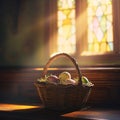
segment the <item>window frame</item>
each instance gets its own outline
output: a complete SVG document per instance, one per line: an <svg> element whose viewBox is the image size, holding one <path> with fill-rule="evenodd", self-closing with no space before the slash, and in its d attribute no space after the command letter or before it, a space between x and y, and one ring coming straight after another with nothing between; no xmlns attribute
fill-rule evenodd
<svg viewBox="0 0 120 120"><path fill-rule="evenodd" d="M83 36L81 32L79 32L79 27L77 27L77 26L81 26L81 27L83 31L83 27L84 29L85 24L83 24L83 19L81 20L80 18L79 22L76 22L76 49L76 53L71 55L71 56L75 57L78 61L78 63L82 66L120 66L120 36L119 32L120 30L120 26L118 24L120 20L120 14L119 16L120 6L120 1L118 0L112 0L113 12L113 37L114 51L111 53L97 55L81 56L80 53L84 50L82 49L87 49L82 47L85 45L81 45L82 44L86 44L86 42L87 34L83 34ZM55 0L52 1L54 2L49 2L50 8L49 13L50 17L51 15L53 16L52 21L49 21L49 37L48 35L49 43L49 48L48 53L49 51L49 58L51 54L56 52L57 48L57 41L56 43L57 37L57 5L57 1ZM80 13L81 15L87 5L86 0L76 0L76 20L77 20ZM84 21L86 20L86 14L83 15ZM81 34L81 38L78 37L78 34ZM53 15L54 12L54 17ZM80 48L80 44L81 46ZM47 27L48 29L48 26ZM81 39L83 40L80 40Z"/></svg>

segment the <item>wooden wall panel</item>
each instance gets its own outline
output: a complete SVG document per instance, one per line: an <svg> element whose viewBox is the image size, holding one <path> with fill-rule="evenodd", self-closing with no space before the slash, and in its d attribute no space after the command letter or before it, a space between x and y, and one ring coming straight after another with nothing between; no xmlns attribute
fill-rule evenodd
<svg viewBox="0 0 120 120"><path fill-rule="evenodd" d="M12 68L13 69L8 69L0 70L0 102L25 103L25 104L34 103L34 104L39 103L41 102L37 93L37 91L34 85L34 81L36 81L39 76L40 78L40 75L42 71L42 70L40 67L39 69L33 68L16 69ZM95 105L116 105L116 106L120 105L120 81L120 77L119 72L120 74L120 68L81 68L81 71L83 75L87 76L89 80L93 82L95 86L93 88L90 95L88 102L88 104ZM56 70L51 70L48 72L55 74L59 74L64 69L60 69ZM75 76L77 75L75 70L71 69L66 69L66 71L68 71L73 75L71 76Z"/></svg>

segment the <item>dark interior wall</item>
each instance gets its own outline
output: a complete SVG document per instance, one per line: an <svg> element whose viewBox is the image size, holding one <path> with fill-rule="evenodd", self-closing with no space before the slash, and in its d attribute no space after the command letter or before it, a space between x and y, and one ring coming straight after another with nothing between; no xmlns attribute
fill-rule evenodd
<svg viewBox="0 0 120 120"><path fill-rule="evenodd" d="M0 66L40 66L45 63L44 62L43 55L45 54L45 50L44 49L46 44L44 42L45 37L44 39L45 33L44 35L45 27L45 4L44 0L0 0Z"/></svg>

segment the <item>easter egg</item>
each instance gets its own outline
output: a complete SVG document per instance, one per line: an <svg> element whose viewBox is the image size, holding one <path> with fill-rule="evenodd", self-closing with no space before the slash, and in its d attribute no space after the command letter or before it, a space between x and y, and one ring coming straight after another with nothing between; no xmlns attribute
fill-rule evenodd
<svg viewBox="0 0 120 120"><path fill-rule="evenodd" d="M75 85L76 83L76 81L72 79L68 79L66 82L66 84L70 84Z"/></svg>
<svg viewBox="0 0 120 120"><path fill-rule="evenodd" d="M87 77L83 76L82 77L82 83L89 83L89 81Z"/></svg>
<svg viewBox="0 0 120 120"><path fill-rule="evenodd" d="M70 73L65 71L65 72L60 73L59 75L59 79L62 80L66 80L71 79L71 74Z"/></svg>
<svg viewBox="0 0 120 120"><path fill-rule="evenodd" d="M60 82L59 78L55 75L50 75L49 77L48 75L47 81L50 83L59 83Z"/></svg>

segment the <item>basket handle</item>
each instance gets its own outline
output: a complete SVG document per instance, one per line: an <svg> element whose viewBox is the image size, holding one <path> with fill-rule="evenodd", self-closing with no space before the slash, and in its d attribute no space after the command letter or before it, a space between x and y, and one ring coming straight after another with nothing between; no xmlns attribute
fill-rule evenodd
<svg viewBox="0 0 120 120"><path fill-rule="evenodd" d="M43 70L42 77L44 77L46 75L48 67L49 67L52 62L56 59L60 57L66 57L70 59L74 65L77 71L79 80L78 79L78 84L82 86L82 80L81 79L82 75L80 70L78 64L74 58L69 55L65 53L59 53L55 55L49 59Z"/></svg>

